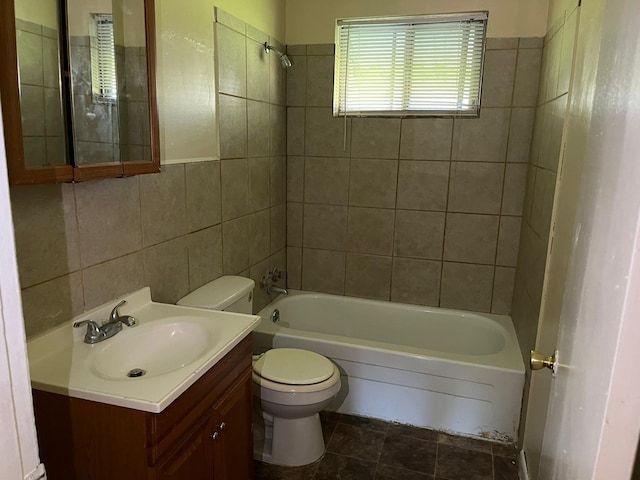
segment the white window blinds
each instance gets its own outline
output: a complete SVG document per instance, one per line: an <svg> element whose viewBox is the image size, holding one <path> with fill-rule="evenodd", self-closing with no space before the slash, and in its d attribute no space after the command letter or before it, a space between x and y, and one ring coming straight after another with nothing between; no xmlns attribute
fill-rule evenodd
<svg viewBox="0 0 640 480"><path fill-rule="evenodd" d="M96 28L97 50L97 68L93 69L93 79L94 92L104 99L111 100L117 99L117 85L114 34L113 23L112 16L107 14L94 14L94 19Z"/></svg>
<svg viewBox="0 0 640 480"><path fill-rule="evenodd" d="M484 47L488 14L484 11L476 13L403 17L348 19L338 20L336 31L336 49L333 116L351 115L356 116L441 116L446 115L477 116L479 112Z"/></svg>

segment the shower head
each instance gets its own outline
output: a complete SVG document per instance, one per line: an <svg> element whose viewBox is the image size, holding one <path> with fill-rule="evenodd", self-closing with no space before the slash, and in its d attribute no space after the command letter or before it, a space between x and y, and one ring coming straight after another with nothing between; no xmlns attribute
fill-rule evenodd
<svg viewBox="0 0 640 480"><path fill-rule="evenodd" d="M265 51L266 53L270 53L270 51L274 51L275 53L279 55L283 68L287 69L288 68L292 66L292 64L290 60L287 55L281 52L277 49L265 42L264 45Z"/></svg>

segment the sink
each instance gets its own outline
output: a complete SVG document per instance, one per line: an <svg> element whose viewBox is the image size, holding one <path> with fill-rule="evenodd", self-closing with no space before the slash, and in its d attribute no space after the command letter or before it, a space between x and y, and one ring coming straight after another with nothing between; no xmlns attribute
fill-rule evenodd
<svg viewBox="0 0 640 480"><path fill-rule="evenodd" d="M260 321L258 316L209 310L152 302L150 288L147 287L94 308L27 342L32 388L51 393L156 413L161 412L254 330ZM108 318L113 307L122 300L127 301L120 310L120 314L134 316L138 322L136 326L124 326L117 335L96 344L84 343L86 328L73 328L72 323L90 319L100 323Z"/></svg>
<svg viewBox="0 0 640 480"><path fill-rule="evenodd" d="M125 335L116 336L112 341L97 345L97 349L87 359L94 374L106 379L129 381L163 375L184 367L198 359L211 344L212 336L202 325L178 318L176 322L168 319L139 326L127 331Z"/></svg>

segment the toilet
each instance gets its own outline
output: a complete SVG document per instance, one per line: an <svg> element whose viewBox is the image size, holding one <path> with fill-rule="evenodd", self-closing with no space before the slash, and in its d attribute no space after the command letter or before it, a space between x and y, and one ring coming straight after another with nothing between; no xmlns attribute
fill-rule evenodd
<svg viewBox="0 0 640 480"><path fill-rule="evenodd" d="M336 396L341 386L339 369L327 358L314 352L293 348L275 348L253 358L254 427L254 458L267 463L289 466L300 466L309 464L322 457L325 448L319 414ZM201 287L178 301L178 305L247 314L252 314L254 281L248 278L236 276L223 276Z"/></svg>

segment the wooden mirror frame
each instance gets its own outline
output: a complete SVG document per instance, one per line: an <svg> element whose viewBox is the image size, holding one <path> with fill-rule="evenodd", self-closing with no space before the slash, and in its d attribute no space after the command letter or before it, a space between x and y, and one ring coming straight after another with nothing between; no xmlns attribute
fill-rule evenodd
<svg viewBox="0 0 640 480"><path fill-rule="evenodd" d="M25 163L19 87L15 11L14 0L1 0L0 5L0 95L4 125L4 136L10 185L21 185L81 181L128 176L149 173L156 173L160 171L159 125L158 121L156 81L156 57L155 12L154 0L144 0L145 14L147 65L147 77L149 101L149 125L151 161L120 162L120 164L76 166L70 164L37 168L25 168ZM60 21L67 21L61 16Z"/></svg>

